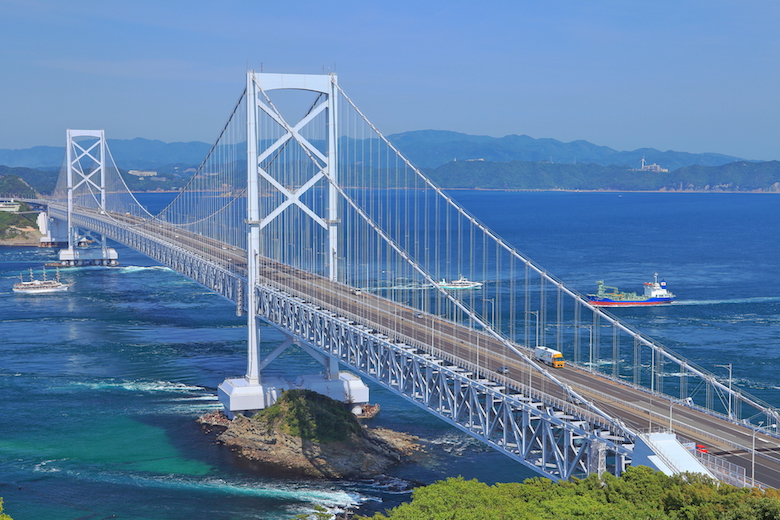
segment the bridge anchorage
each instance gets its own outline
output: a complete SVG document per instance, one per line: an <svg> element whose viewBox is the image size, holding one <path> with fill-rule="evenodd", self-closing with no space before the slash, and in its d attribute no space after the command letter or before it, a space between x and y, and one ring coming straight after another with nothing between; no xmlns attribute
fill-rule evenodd
<svg viewBox="0 0 780 520"><path fill-rule="evenodd" d="M282 388L307 386L357 404L368 401L368 391L358 377L383 387L544 476L557 480L608 472L618 475L629 465L644 464L667 472L698 471L737 485L780 485L777 410L698 367L601 309L498 237L416 169L372 124L338 85L337 76L248 73L245 89L207 157L187 185L166 208L154 216L135 200L114 168L105 168L105 181L68 182L48 204L51 217L130 246L230 300L248 320L247 369L243 377L225 379L217 393L229 414L268 407ZM282 381L263 376L268 365L294 344L320 360L322 374ZM285 339L274 352L261 354L259 343L261 321L283 332ZM563 352L566 367L554 369L533 359L537 345ZM462 277L475 284L440 284Z"/></svg>

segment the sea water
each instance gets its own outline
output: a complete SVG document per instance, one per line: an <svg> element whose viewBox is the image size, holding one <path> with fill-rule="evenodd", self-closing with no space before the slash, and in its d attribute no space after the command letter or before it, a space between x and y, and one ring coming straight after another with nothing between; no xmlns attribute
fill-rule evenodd
<svg viewBox="0 0 780 520"><path fill-rule="evenodd" d="M198 415L219 408L215 387L226 377L240 376L246 369L245 318L236 317L233 304L134 251L115 244L123 266L118 268L75 268L61 271L64 281L75 284L67 293L31 296L10 292L17 276L56 258L56 252L44 249L0 247L0 387L4 425L0 443L0 496L14 519L288 519L319 504L334 508L361 505L381 509L409 498L408 486L458 475L490 482L522 480L535 474L382 388L371 386L372 400L382 404L382 413L371 423L420 435L428 450L413 464L396 468L383 480L330 482L286 479L243 463L194 423ZM780 406L780 281L778 277L780 197L756 194L550 193L455 191L451 194L476 216L536 262L580 292L591 292L599 278L626 291L637 291L658 271L679 301L664 307L616 309L612 311L666 346L726 380L727 371L714 365L733 363L733 384L775 406ZM301 351L289 350L268 368L277 375L288 376L303 366L318 367ZM282 338L268 326L262 330L262 347L270 352ZM151 207L163 196L146 196Z"/></svg>

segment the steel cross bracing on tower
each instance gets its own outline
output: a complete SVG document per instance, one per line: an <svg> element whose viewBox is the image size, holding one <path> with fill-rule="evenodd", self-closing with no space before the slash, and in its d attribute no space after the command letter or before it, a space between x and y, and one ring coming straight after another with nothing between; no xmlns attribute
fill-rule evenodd
<svg viewBox="0 0 780 520"><path fill-rule="evenodd" d="M152 215L137 203L110 166L104 201L91 190L73 191L72 223L131 246L235 302L238 312L247 311L249 330L247 382L262 386L257 318L271 324L301 344L308 344L549 477L556 479L608 471L618 474L653 442L639 437L640 430L667 425L686 438L768 460L765 448L753 451L750 440L762 420L759 441L774 447L777 416L771 407L721 381L598 308L496 236L415 169L367 119L338 86L335 75L284 75L247 73L247 86L211 151L186 188L160 214ZM532 351L539 344L564 352L568 367L554 370L532 360ZM50 215L67 219L66 201L62 191L58 201L50 201ZM469 289L445 289L458 277L472 284Z"/></svg>
<svg viewBox="0 0 780 520"><path fill-rule="evenodd" d="M115 251L107 246L104 236L97 238L92 235L92 230L80 228L75 225L73 218L74 205L90 207L106 207L106 178L115 179L119 174L108 175L108 149L103 130L76 130L68 129L66 133L66 157L54 195L67 199L67 216L65 220L67 224L67 249L59 251L59 265L68 266L93 264L106 265L118 265L117 256ZM102 246L99 252L92 250L87 253L78 247L98 240ZM47 232L47 242L55 244L61 242L63 237L51 237L51 227Z"/></svg>

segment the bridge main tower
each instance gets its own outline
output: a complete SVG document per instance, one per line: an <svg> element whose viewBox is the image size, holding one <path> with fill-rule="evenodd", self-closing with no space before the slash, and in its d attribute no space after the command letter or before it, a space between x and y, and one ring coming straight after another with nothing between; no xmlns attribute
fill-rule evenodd
<svg viewBox="0 0 780 520"><path fill-rule="evenodd" d="M75 225L73 217L74 205L81 196L91 198L89 207L96 207L101 214L106 214L107 173L109 152L104 130L79 130L67 129L66 134L66 153L64 171L64 178L66 185L61 187L62 194L67 196L67 219L66 224L67 248L59 251L59 264L63 266L94 265L118 265L118 256L115 250L107 246L106 237L102 235L95 237L91 231L82 229ZM52 243L62 242L62 237L55 237L54 233L62 232L61 226L47 226L47 242ZM100 249L82 247L94 242L100 243Z"/></svg>
<svg viewBox="0 0 780 520"><path fill-rule="evenodd" d="M339 374L337 361L297 342L290 336L271 354L262 361L259 356L258 285L262 258L270 255L269 239L264 232L284 219L294 208L300 218L309 219L323 234L323 250L315 253L322 261L327 278L335 282L339 273L338 208L338 95L337 76L333 73L320 75L261 73L250 71L247 75L246 93L247 191L247 259L248 361L246 376L238 379L226 379L219 387L219 397L228 413L266 408L275 401L277 392L289 386L288 382L261 377L262 368L292 344L297 344L325 367L323 376L306 376L304 386L340 399L346 399L359 405L368 401L368 388L357 378ZM305 91L314 94L314 100L302 115L288 112L268 95L273 91ZM291 156L304 163L303 167L292 165L300 171L291 177L287 167L284 175L275 174L277 162L290 161ZM307 202L307 194L315 190L326 192L326 202L315 207ZM295 148L297 155L289 155L288 148ZM261 205L261 201L270 199L272 203Z"/></svg>

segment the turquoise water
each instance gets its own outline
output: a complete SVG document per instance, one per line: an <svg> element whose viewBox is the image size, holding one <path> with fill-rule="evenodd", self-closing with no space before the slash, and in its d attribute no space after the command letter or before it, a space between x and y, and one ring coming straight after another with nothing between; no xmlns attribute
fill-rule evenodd
<svg viewBox="0 0 780 520"><path fill-rule="evenodd" d="M5 426L0 442L0 494L14 519L286 519L320 504L336 507L351 504L382 508L408 498L408 492L387 485L409 481L427 483L458 474L490 482L520 480L534 474L381 388L372 387L372 401L381 402L382 412L373 423L420 434L430 449L417 463L394 469L391 478L376 482L323 482L287 480L247 465L213 442L193 420L200 414L218 408L214 389L225 378L245 371L245 319L234 316L234 305L132 251L117 245L123 267L63 270L63 278L74 285L69 293L33 296L15 295L9 290L19 273L55 258L53 250L0 247L0 377ZM780 327L780 282L778 278L780 197L763 195L457 192L452 194L483 221L549 271L582 292L591 291L597 278L627 290L636 290L658 270L680 300L669 307L620 309L614 312L688 358L718 373L713 365L733 362L735 384L780 407ZM305 354L289 351L269 368L281 375L294 373L302 365L316 366ZM263 347L270 351L281 339L271 328L263 329Z"/></svg>

